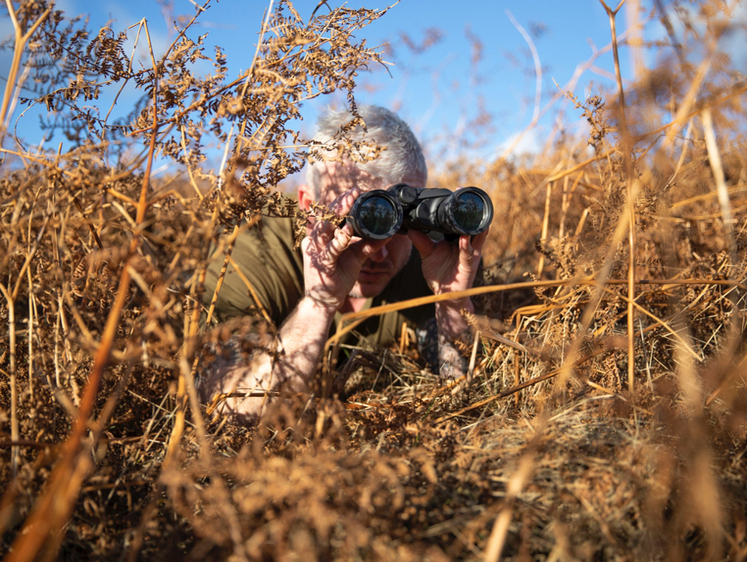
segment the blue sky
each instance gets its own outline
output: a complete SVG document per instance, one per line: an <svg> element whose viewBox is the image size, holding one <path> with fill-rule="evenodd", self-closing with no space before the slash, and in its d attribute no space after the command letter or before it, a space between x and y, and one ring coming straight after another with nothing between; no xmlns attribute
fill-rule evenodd
<svg viewBox="0 0 747 562"><path fill-rule="evenodd" d="M402 0L385 15L356 35L370 46L388 44L385 59L393 63L388 73L380 69L361 76L358 103L374 103L397 110L412 126L429 150L453 156L464 150L454 140L467 138L473 141L472 153L487 159L498 155L530 124L538 110L547 111L514 150L541 148L543 140L558 122L571 131L582 123L581 114L561 98L550 106L551 99L574 78L574 72L610 43L609 20L599 0ZM209 33L207 44L218 44L226 50L230 73L235 75L249 66L265 9L271 4L270 0L223 0L210 6L193 29L193 35ZM116 32L146 19L157 51L162 51L176 36L170 21L174 15L195 13L191 0L173 0L171 11L163 9L157 2L136 0L130 2L59 0L58 7L70 15L89 13L94 30L108 21ZM572 86L573 93L583 100L593 91L614 89L612 53L606 52L598 56ZM315 114L328 104L342 103L342 96L318 98L304 107L305 127L312 127ZM353 0L347 7L384 8L389 4L376 0ZM303 17L308 17L316 5L316 0L298 0L294 4ZM623 76L634 76L629 49L621 49ZM631 13L626 5L617 16L618 34L626 31ZM439 36L434 45L418 54L408 44L421 45L426 37ZM468 124L483 114L491 118L481 126L469 129ZM20 130L34 131L33 117L25 117ZM539 99L535 66L538 62L542 70ZM650 23L647 33L662 33L658 22ZM476 44L481 44L480 61L472 62ZM2 56L0 73L7 74L7 56ZM642 0L644 17L651 0ZM7 16L1 30L8 30ZM341 4L336 0L330 0L331 5Z"/></svg>

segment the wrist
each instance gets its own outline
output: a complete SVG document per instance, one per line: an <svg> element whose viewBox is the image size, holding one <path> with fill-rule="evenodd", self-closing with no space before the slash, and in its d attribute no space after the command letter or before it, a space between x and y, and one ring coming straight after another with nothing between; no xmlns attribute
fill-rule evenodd
<svg viewBox="0 0 747 562"><path fill-rule="evenodd" d="M461 312L465 311L474 314L474 306L469 298L465 298L452 301L444 301L436 303L436 314L435 314L439 335L452 340L458 339L469 327L469 325Z"/></svg>
<svg viewBox="0 0 747 562"><path fill-rule="evenodd" d="M306 295L298 302L296 309L296 315L303 320L307 319L315 325L323 321L327 330L331 326L335 315L339 307L319 299L317 299L312 296Z"/></svg>

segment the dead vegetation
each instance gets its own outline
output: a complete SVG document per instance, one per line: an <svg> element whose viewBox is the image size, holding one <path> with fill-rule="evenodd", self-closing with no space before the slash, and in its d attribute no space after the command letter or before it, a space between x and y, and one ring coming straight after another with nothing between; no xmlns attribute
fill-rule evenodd
<svg viewBox="0 0 747 562"><path fill-rule="evenodd" d="M382 13L320 5L308 19L282 1L263 27L252 67L233 77L221 52L205 53L187 23L165 56L136 71L113 29L92 33L42 1L12 5L14 59L0 115L5 140L0 185L0 480L0 550L7 560L154 559L219 560L650 560L744 560L747 555L744 299L747 187L743 78L719 48L730 8L719 2L680 5L654 14L671 30L671 18L699 18L664 44L648 45L662 59L633 86L574 102L591 133L581 141L562 135L535 161L456 162L433 183L480 185L492 194L497 215L485 257L472 342L463 349L472 362L469 379L447 387L425 370L407 340L392 350L348 349L339 369L352 376L341 398L298 397L280 405L258 428L240 428L206 416L195 400L194 381L201 346L226 339L228 326L203 334L198 303L211 242L229 253L236 231L261 212L288 213L286 202L273 187L303 165L307 147L294 128L300 102L341 87L353 108L356 72L382 59L351 34ZM26 148L9 127L20 72L35 91L20 103L46 103L73 147L65 151ZM134 83L144 96L128 117L109 121L107 110L89 111L104 91L114 92ZM226 166L213 173L203 165L207 139L218 138L227 151ZM154 161L169 158L183 164L184 175L157 183L150 177ZM202 79L190 69L207 56L216 70ZM230 328L247 332L263 322L259 314ZM335 372L320 371L321 389ZM371 147L355 147L365 158Z"/></svg>

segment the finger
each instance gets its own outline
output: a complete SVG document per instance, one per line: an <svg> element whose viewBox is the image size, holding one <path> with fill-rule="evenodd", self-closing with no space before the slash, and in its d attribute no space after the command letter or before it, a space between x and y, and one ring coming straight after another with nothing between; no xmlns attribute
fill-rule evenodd
<svg viewBox="0 0 747 562"><path fill-rule="evenodd" d="M344 216L348 215L356 199L360 196L361 192L359 188L355 187L343 193L334 200L329 208L339 216Z"/></svg>
<svg viewBox="0 0 747 562"><path fill-rule="evenodd" d="M484 237L478 240L478 236L482 236L482 233L472 238L469 236L461 236L459 240L459 258L460 268L473 274L476 272L481 258L481 248L484 243Z"/></svg>
<svg viewBox="0 0 747 562"><path fill-rule="evenodd" d="M471 270L473 266L475 254L471 243L470 236L464 235L466 236L460 236L459 241L459 261L461 267L467 270Z"/></svg>
<svg viewBox="0 0 747 562"><path fill-rule="evenodd" d="M432 254L435 248L436 244L428 235L422 232L414 230L408 230L408 236L419 253L422 259L425 259Z"/></svg>
<svg viewBox="0 0 747 562"><path fill-rule="evenodd" d="M327 245L333 237L336 229L334 225L327 221L317 220L311 230L310 235L319 246L322 247Z"/></svg>
<svg viewBox="0 0 747 562"><path fill-rule="evenodd" d="M473 237L471 243L472 247L476 252L481 253L488 236L490 228Z"/></svg>
<svg viewBox="0 0 747 562"><path fill-rule="evenodd" d="M350 246L353 236L352 227L347 223L343 228L337 229L327 247L326 255L327 261L330 265L336 263L340 255Z"/></svg>
<svg viewBox="0 0 747 562"><path fill-rule="evenodd" d="M301 245L302 252L306 255L317 259L324 253L327 243L320 234L318 230L310 232L307 236L303 238Z"/></svg>
<svg viewBox="0 0 747 562"><path fill-rule="evenodd" d="M307 236L302 239L301 244L302 256L312 258L315 256L319 255L318 245L314 244L310 236Z"/></svg>

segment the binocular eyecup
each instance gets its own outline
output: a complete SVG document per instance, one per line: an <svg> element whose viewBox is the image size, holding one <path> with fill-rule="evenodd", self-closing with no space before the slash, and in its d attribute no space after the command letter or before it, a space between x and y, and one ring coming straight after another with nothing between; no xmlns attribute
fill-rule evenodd
<svg viewBox="0 0 747 562"><path fill-rule="evenodd" d="M374 190L363 193L355 202L346 220L352 224L355 234L363 238L376 239L386 239L398 233L405 233L411 229L426 232L441 232L450 240L461 235L476 235L487 229L493 219L493 205L487 193L476 187L462 187L453 192L447 189L427 188L415 188L401 182L385 190Z"/></svg>

